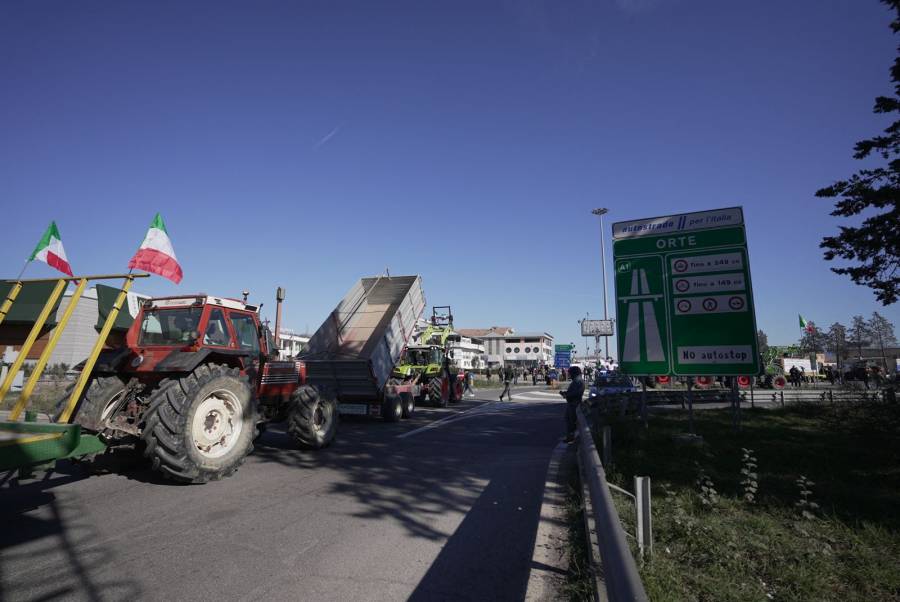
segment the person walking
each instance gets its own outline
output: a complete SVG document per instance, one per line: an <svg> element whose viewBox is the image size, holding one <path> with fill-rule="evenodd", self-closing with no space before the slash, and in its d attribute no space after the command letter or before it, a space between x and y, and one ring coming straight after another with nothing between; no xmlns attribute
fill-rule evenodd
<svg viewBox="0 0 900 602"><path fill-rule="evenodd" d="M570 383L567 389L558 393L567 401L566 416L566 443L573 444L577 425L577 417L576 412L579 404L581 403L585 387L581 369L577 366L574 366L569 369Z"/></svg>
<svg viewBox="0 0 900 602"><path fill-rule="evenodd" d="M472 380L473 376L471 371L467 370L464 375L464 384L463 397L468 393L470 397L474 397L474 392L472 388Z"/></svg>
<svg viewBox="0 0 900 602"><path fill-rule="evenodd" d="M489 384L491 380L491 371L490 367L487 367L486 370L486 377Z"/></svg>
<svg viewBox="0 0 900 602"><path fill-rule="evenodd" d="M537 384L537 370L536 368L532 368L532 373L531 371L532 379L532 384L535 385Z"/></svg>
<svg viewBox="0 0 900 602"><path fill-rule="evenodd" d="M513 370L512 368L513 374L513 384L516 385L518 384L519 375L519 371L518 368L514 368Z"/></svg>
<svg viewBox="0 0 900 602"><path fill-rule="evenodd" d="M790 368L789 373L790 379L792 384L795 388L800 386L799 380L800 378L800 372L796 365L795 365Z"/></svg>
<svg viewBox="0 0 900 602"><path fill-rule="evenodd" d="M503 397L507 395L508 401L511 401L512 399L510 388L513 377L512 370L511 368L507 366L501 370L503 377L504 385L504 389L500 396L500 401L503 401Z"/></svg>

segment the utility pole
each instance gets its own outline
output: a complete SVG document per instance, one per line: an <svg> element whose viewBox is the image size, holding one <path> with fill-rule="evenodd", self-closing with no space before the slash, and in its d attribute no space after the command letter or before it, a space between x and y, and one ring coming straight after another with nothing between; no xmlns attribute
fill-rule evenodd
<svg viewBox="0 0 900 602"><path fill-rule="evenodd" d="M605 259L604 229L603 224L603 215L608 212L608 208L596 208L592 210L592 214L599 216L600 220L600 235L601 257L601 269L603 289L604 320L608 320L607 284L606 282ZM609 357L608 336L604 334L604 348L605 358Z"/></svg>

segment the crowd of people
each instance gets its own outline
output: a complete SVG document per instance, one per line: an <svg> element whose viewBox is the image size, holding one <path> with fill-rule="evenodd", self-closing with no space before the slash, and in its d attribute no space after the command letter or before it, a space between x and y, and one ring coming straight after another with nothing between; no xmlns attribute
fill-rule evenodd
<svg viewBox="0 0 900 602"><path fill-rule="evenodd" d="M816 374L808 374L804 366L793 365L788 371L786 377L791 386L797 388L802 387L804 383L810 383L819 378L826 380L831 386L849 381L855 381L862 382L865 388L869 390L872 385L877 389L891 381L892 375L886 375L879 366L866 366L862 365L854 367L842 372L833 366L829 365L820 366Z"/></svg>

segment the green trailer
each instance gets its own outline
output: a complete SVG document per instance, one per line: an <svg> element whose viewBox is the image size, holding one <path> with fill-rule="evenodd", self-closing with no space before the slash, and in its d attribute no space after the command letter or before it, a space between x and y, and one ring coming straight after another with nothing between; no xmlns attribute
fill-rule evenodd
<svg viewBox="0 0 900 602"><path fill-rule="evenodd" d="M114 325L134 279L148 276L148 274L115 274L31 280L17 280L0 282L0 295L4 295L4 301L0 307L0 341L8 345L21 346L18 355L0 386L0 401L9 393L16 375L22 368L29 353L38 339L49 332L49 338L6 421L0 422L0 470L18 469L25 474L38 465L51 464L57 460L102 452L106 446L98 436L81 433L81 425L68 423L100 353ZM55 423L34 422L32 413L26 411L32 393L89 282L123 278L124 283L100 328L99 335ZM65 289L71 283L75 284L75 289L65 310L55 325L55 316ZM21 421L24 412L26 420Z"/></svg>

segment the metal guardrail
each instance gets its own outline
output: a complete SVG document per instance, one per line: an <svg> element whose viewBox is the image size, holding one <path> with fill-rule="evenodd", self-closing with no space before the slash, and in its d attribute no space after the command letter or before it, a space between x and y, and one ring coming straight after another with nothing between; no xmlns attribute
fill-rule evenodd
<svg viewBox="0 0 900 602"><path fill-rule="evenodd" d="M624 531L607 484L605 473L592 437L590 428L582 410L578 408L576 412L577 421L578 454L582 465L590 496L594 522L598 535L598 547L603 566L604 581L608 598L611 602L629 601L642 602L648 599L639 575L636 563L626 540Z"/></svg>

